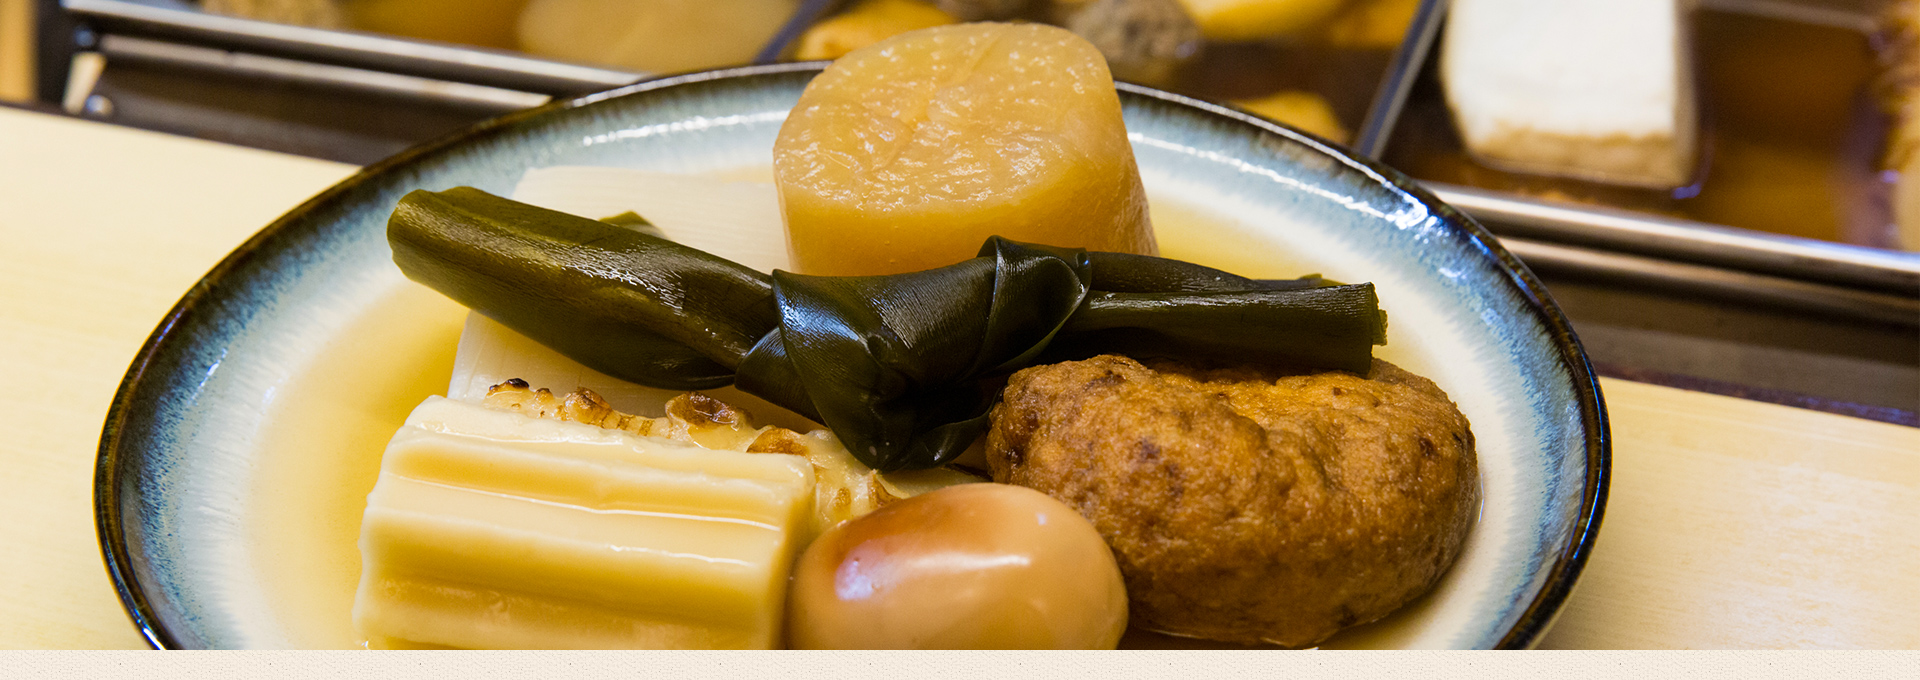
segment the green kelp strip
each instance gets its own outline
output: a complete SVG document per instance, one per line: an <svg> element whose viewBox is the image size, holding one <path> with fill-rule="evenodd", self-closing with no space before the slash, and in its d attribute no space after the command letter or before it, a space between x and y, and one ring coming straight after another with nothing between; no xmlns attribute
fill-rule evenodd
<svg viewBox="0 0 1920 680"><path fill-rule="evenodd" d="M869 277L818 277L778 271L771 276L637 230L535 207L464 187L438 192L416 191L402 198L388 225L395 261L406 275L591 368L631 382L668 389L704 389L735 383L739 388L826 424L864 464L883 471L931 467L950 462L987 430L987 415L1007 374L1030 365L1109 352L1190 360L1367 373L1373 345L1385 342L1385 320L1371 284L1340 285L1321 279L1257 280L1170 259L1023 244L993 236L974 259L925 272Z"/></svg>

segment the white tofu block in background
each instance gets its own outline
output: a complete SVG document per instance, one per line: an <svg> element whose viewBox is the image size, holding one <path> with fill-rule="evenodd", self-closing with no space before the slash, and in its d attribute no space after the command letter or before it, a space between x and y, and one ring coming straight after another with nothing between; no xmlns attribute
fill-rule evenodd
<svg viewBox="0 0 1920 680"><path fill-rule="evenodd" d="M1442 48L1441 76L1456 125L1470 153L1487 165L1507 170L1634 186L1669 188L1690 184L1695 173L1698 137L1686 0L1453 0Z"/></svg>

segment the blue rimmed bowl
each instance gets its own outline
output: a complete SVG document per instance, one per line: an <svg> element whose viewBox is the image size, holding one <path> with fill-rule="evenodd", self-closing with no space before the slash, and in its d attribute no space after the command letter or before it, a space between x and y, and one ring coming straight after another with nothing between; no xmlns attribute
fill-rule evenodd
<svg viewBox="0 0 1920 680"><path fill-rule="evenodd" d="M290 613L252 572L258 563L250 519L264 499L255 498L265 423L288 376L397 287L410 286L393 265L385 239L385 218L399 197L412 190L467 185L506 195L529 168L593 164L702 174L768 166L779 125L819 66L802 64L735 69L656 80L498 118L366 168L267 226L188 290L135 357L107 416L97 466L95 500L100 541L113 581L133 621L157 648L242 648L298 644L285 630ZM1175 224L1157 224L1162 239L1205 239L1200 251L1284 252L1291 263L1340 279L1374 281L1392 322L1385 356L1437 381L1469 417L1478 441L1484 503L1462 556L1434 592L1384 621L1337 637L1328 646L1508 648L1533 646L1561 609L1593 546L1605 499L1609 452L1606 416L1597 382L1573 332L1538 280L1486 231L1394 171L1308 135L1237 111L1146 88L1120 86L1127 124L1151 201L1183 205L1213 226L1184 236Z"/></svg>

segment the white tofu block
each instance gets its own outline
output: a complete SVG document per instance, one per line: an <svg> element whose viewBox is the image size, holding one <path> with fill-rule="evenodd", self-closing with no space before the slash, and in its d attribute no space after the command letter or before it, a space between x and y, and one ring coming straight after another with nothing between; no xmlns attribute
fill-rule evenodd
<svg viewBox="0 0 1920 680"><path fill-rule="evenodd" d="M581 364L478 313L470 312L459 342L447 395L451 399L476 402L484 399L490 387L518 377L534 388L545 388L557 394L565 394L582 387L594 391L622 412L650 417L665 416L664 404L683 391L652 388L615 378ZM781 407L731 387L705 390L701 392L747 412L757 426L773 425L804 433L823 426Z"/></svg>
<svg viewBox="0 0 1920 680"><path fill-rule="evenodd" d="M1453 0L1442 47L1441 74L1449 104L1466 147L1480 162L1499 169L1634 186L1669 188L1690 184L1695 173L1698 136L1685 0Z"/></svg>

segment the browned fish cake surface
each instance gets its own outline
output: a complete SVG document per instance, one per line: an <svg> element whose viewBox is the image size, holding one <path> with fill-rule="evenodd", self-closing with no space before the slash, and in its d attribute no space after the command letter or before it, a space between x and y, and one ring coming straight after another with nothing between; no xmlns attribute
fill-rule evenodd
<svg viewBox="0 0 1920 680"><path fill-rule="evenodd" d="M993 417L986 450L995 480L1040 490L1080 510L1108 540L1124 574L1135 623L1163 632L1234 642L1309 646L1345 627L1378 619L1431 588L1458 554L1478 505L1478 471L1468 421L1433 382L1376 359L1367 378L1340 372L1275 377L1244 370L1200 370L1168 363L1149 368L1124 357L1102 356L1083 361L1028 368L1013 376Z"/></svg>

